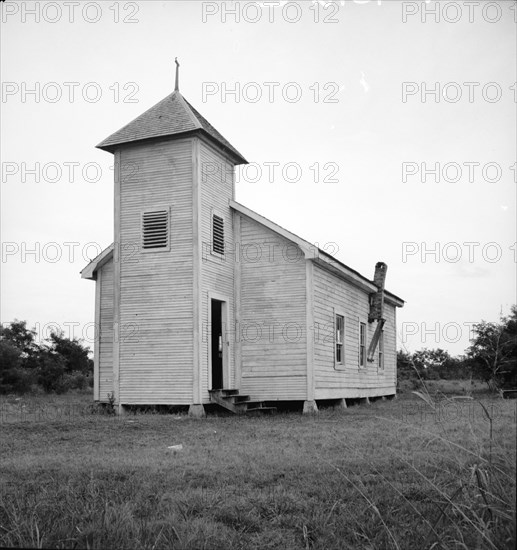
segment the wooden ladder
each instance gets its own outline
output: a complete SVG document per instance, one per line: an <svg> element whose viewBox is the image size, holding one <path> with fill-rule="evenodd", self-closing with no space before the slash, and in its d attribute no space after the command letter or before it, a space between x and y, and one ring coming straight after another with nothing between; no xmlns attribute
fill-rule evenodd
<svg viewBox="0 0 517 550"><path fill-rule="evenodd" d="M266 407L263 402L251 401L249 395L240 395L238 389L219 389L215 390L209 390L210 398L211 402L215 403L235 414L260 413L271 413L276 411L276 407Z"/></svg>

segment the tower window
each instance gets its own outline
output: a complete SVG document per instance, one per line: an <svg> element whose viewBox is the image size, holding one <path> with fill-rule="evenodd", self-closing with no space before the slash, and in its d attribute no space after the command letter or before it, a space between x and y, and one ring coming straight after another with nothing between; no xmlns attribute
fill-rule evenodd
<svg viewBox="0 0 517 550"><path fill-rule="evenodd" d="M217 254L224 255L225 250L224 243L224 219L216 214L212 214L212 251Z"/></svg>
<svg viewBox="0 0 517 550"><path fill-rule="evenodd" d="M142 247L144 250L155 249L169 249L169 212L167 208L162 210L145 211L142 215Z"/></svg>

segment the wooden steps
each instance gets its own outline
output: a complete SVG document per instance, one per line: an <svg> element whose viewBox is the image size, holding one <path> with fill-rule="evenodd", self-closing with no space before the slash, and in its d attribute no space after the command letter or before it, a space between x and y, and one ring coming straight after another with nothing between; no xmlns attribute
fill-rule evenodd
<svg viewBox="0 0 517 550"><path fill-rule="evenodd" d="M251 401L249 395L240 395L238 389L220 389L216 390L209 390L210 398L211 402L215 403L235 414L262 413L271 413L276 411L276 407L267 407L261 402Z"/></svg>

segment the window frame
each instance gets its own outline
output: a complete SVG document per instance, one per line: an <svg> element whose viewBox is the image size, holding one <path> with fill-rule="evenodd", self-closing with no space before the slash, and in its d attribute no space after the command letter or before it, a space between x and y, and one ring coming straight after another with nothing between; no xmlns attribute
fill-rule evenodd
<svg viewBox="0 0 517 550"><path fill-rule="evenodd" d="M385 371L385 360L384 339L384 330L382 330L380 334L378 345L379 346L378 351L378 370L382 372L383 374Z"/></svg>
<svg viewBox="0 0 517 550"><path fill-rule="evenodd" d="M141 211L140 216L140 252L145 253L152 253L169 252L171 249L171 232L172 219L170 206L158 206L148 207ZM167 222L166 233L167 245L158 247L144 247L144 216L151 213L155 213L158 212L166 212L166 218Z"/></svg>
<svg viewBox="0 0 517 550"><path fill-rule="evenodd" d="M346 363L345 344L346 324L345 317L343 313L338 311L334 311L334 365L337 370L345 368ZM337 339L338 333L338 318L342 320L341 340L339 343ZM341 357L341 361L338 361L338 345L340 345Z"/></svg>
<svg viewBox="0 0 517 550"><path fill-rule="evenodd" d="M359 340L358 361L358 365L360 369L366 368L367 358L366 356L367 352L367 323L359 321ZM364 343L363 340L363 334L364 336ZM364 331L362 330L364 327Z"/></svg>

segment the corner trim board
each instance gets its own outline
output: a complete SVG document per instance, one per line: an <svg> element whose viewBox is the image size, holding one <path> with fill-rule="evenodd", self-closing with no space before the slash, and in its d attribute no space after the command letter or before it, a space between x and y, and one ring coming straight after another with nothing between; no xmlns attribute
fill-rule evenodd
<svg viewBox="0 0 517 550"><path fill-rule="evenodd" d="M121 234L120 227L121 201L121 184L120 179L121 173L120 169L121 163L121 152L118 148L115 152L114 167L114 241L115 245L113 251L114 270L113 281L113 393L116 405L120 405L120 289L121 272L120 251L120 238Z"/></svg>
<svg viewBox="0 0 517 550"><path fill-rule="evenodd" d="M94 333L94 401L100 401L100 362L101 318L101 296L102 272L100 269L97 274L95 293L95 317L94 326L95 330Z"/></svg>
<svg viewBox="0 0 517 550"><path fill-rule="evenodd" d="M241 323L241 291L242 269L240 259L238 257L234 263L234 316L235 330L234 353L235 388L240 390L242 383L242 352L239 334ZM234 241L237 250L240 250L241 236L241 217L239 213L234 212Z"/></svg>
<svg viewBox="0 0 517 550"><path fill-rule="evenodd" d="M314 286L314 269L313 262L308 259L305 261L306 267L306 358L307 380L307 401L315 401L314 361L314 294L313 290Z"/></svg>
<svg viewBox="0 0 517 550"><path fill-rule="evenodd" d="M201 168L199 160L200 154L200 143L198 138L192 138L192 169L193 193L192 197L193 227L193 240L192 244L193 250L193 386L192 391L193 405L201 404L202 386L203 379L201 370L202 366L201 358L202 356L202 341L201 337L202 331L201 290L202 285L201 262L202 239L200 214L201 210L201 191L200 187L201 175Z"/></svg>

